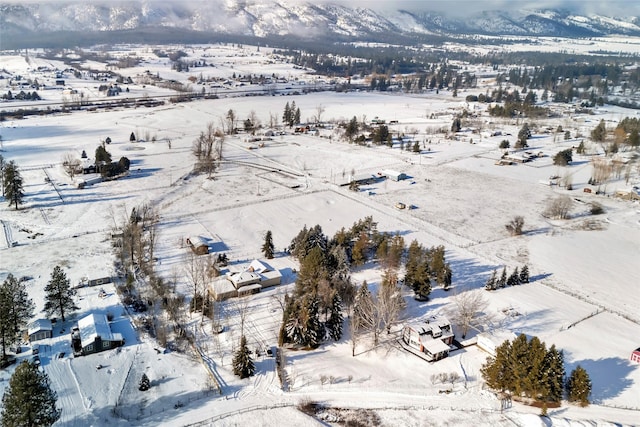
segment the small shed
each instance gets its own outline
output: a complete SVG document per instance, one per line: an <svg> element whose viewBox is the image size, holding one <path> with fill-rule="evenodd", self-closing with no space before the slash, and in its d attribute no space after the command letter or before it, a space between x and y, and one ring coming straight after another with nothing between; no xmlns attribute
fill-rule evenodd
<svg viewBox="0 0 640 427"><path fill-rule="evenodd" d="M28 337L30 342L38 341L52 337L52 329L53 331L52 322L48 319L37 319L28 324Z"/></svg>
<svg viewBox="0 0 640 427"><path fill-rule="evenodd" d="M631 354L630 359L632 362L640 363L640 347L636 348Z"/></svg>
<svg viewBox="0 0 640 427"><path fill-rule="evenodd" d="M205 255L209 253L209 246L205 239L200 236L191 236L186 239L187 244L189 245L195 254L200 255Z"/></svg>

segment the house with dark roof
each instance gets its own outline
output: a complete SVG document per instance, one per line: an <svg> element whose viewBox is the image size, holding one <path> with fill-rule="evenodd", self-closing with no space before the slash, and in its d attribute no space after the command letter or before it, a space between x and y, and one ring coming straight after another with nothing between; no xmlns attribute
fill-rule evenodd
<svg viewBox="0 0 640 427"><path fill-rule="evenodd" d="M74 356L81 356L99 352L124 345L125 340L121 334L112 332L106 315L93 313L77 321L79 326L72 331L72 345Z"/></svg>

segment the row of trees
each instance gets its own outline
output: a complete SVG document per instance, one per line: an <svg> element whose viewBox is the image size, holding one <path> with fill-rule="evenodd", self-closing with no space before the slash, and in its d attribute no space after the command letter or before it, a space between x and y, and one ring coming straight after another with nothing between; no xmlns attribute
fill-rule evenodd
<svg viewBox="0 0 640 427"><path fill-rule="evenodd" d="M529 283L529 270L527 265L525 263L519 271L517 267L515 267L511 274L507 277L507 270L505 266L499 278L497 275L497 270L494 270L492 274L487 281L485 285L485 290L494 290L508 286L516 286L516 285Z"/></svg>
<svg viewBox="0 0 640 427"><path fill-rule="evenodd" d="M578 365L565 382L564 354L553 345L547 350L545 343L534 337L529 340L522 334L511 342L507 340L496 349L495 357L489 357L481 369L482 377L490 388L503 392L507 391L518 397L525 397L544 402L560 403L566 390L569 401L577 402L584 406L589 405L589 397L591 390L591 382L585 370Z"/></svg>

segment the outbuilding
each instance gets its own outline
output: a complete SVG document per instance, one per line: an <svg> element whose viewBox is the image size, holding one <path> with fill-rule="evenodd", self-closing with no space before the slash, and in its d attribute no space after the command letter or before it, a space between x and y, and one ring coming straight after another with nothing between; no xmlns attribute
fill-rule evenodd
<svg viewBox="0 0 640 427"><path fill-rule="evenodd" d="M200 255L205 255L209 253L209 246L203 237L199 236L191 236L186 239L187 244L189 245L195 254Z"/></svg>
<svg viewBox="0 0 640 427"><path fill-rule="evenodd" d="M640 363L640 347L636 349L631 353L630 360L633 362Z"/></svg>
<svg viewBox="0 0 640 427"><path fill-rule="evenodd" d="M394 170L386 170L382 172L387 178L392 180L394 181L398 181L403 180L407 178L407 176L405 173L396 171Z"/></svg>
<svg viewBox="0 0 640 427"><path fill-rule="evenodd" d="M52 329L53 331L52 322L48 319L44 319L40 318L42 319L37 319L28 324L28 328L27 330L29 341L32 342L50 338L52 337Z"/></svg>

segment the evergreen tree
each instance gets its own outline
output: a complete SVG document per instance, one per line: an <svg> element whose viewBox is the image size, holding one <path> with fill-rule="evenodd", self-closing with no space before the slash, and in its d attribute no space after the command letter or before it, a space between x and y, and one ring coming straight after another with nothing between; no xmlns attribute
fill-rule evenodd
<svg viewBox="0 0 640 427"><path fill-rule="evenodd" d="M95 164L98 171L102 171L103 165L107 165L111 163L112 159L111 155L102 145L97 147L95 154Z"/></svg>
<svg viewBox="0 0 640 427"><path fill-rule="evenodd" d="M292 119L292 115L290 106L288 102L287 102L284 108L283 116L282 118L283 124L291 126Z"/></svg>
<svg viewBox="0 0 640 427"><path fill-rule="evenodd" d="M548 384L544 362L547 355L546 345L534 336L528 343L528 356L526 360L527 369L527 373L523 383L525 395L535 399L542 399L548 395Z"/></svg>
<svg viewBox="0 0 640 427"><path fill-rule="evenodd" d="M488 290L493 290L497 289L497 271L495 270L494 269L492 274L487 281L485 285L485 289Z"/></svg>
<svg viewBox="0 0 640 427"><path fill-rule="evenodd" d="M10 273L0 287L0 338L2 345L2 357L6 359L6 347L16 342L19 338L19 334L26 324L29 319L33 316L34 304L29 297L24 283L21 283Z"/></svg>
<svg viewBox="0 0 640 427"><path fill-rule="evenodd" d="M523 284L525 283L529 283L529 270L527 265L523 265L520 271L519 278L519 282Z"/></svg>
<svg viewBox="0 0 640 427"><path fill-rule="evenodd" d="M135 142L137 140L134 132L131 132L129 140L131 141L129 142Z"/></svg>
<svg viewBox="0 0 640 427"><path fill-rule="evenodd" d="M65 312L76 310L79 308L74 302L75 290L71 288L69 279L67 279L66 275L60 266L55 266L50 279L45 288L45 304L44 309L50 316L54 313L59 313L63 322L65 319Z"/></svg>
<svg viewBox="0 0 640 427"><path fill-rule="evenodd" d="M139 382L139 386L138 387L140 391L146 391L150 389L150 381L146 373L143 373L141 378Z"/></svg>
<svg viewBox="0 0 640 427"><path fill-rule="evenodd" d="M509 388L515 396L521 396L527 389L526 378L530 369L529 358L529 344L526 335L521 334L515 339L514 339L511 345L508 362L512 377Z"/></svg>
<svg viewBox="0 0 640 427"><path fill-rule="evenodd" d="M349 141L352 141L354 137L357 134L358 130L358 122L356 116L352 116L354 117L350 120L345 129L345 135Z"/></svg>
<svg viewBox="0 0 640 427"><path fill-rule="evenodd" d="M301 113L300 108L296 108L298 109L295 109L294 118L293 117L294 124L298 124L301 123Z"/></svg>
<svg viewBox="0 0 640 427"><path fill-rule="evenodd" d="M265 235L265 240L263 245L262 248L263 255L268 259L270 259L274 258L274 246L272 237L272 233L269 229Z"/></svg>
<svg viewBox="0 0 640 427"><path fill-rule="evenodd" d="M571 402L577 402L584 407L589 405L589 398L592 386L591 381L585 369L578 365L571 373L567 381L566 386L568 400Z"/></svg>
<svg viewBox="0 0 640 427"><path fill-rule="evenodd" d="M331 306L330 316L327 320L326 325L328 332L329 336L335 341L339 341L342 335L343 331L343 325L342 302L340 295L336 293L333 298Z"/></svg>
<svg viewBox="0 0 640 427"><path fill-rule="evenodd" d="M507 276L506 267L504 267L501 275L499 280L497 282L497 287L502 288L503 288L506 286L507 282Z"/></svg>
<svg viewBox="0 0 640 427"><path fill-rule="evenodd" d="M255 374L255 366L250 354L247 344L246 337L242 334L240 345L233 358L233 373L238 376L242 379L247 378Z"/></svg>
<svg viewBox="0 0 640 427"><path fill-rule="evenodd" d="M481 371L482 377L490 388L496 390L504 391L511 388L511 385L513 376L509 359L511 352L511 343L507 340L496 348L496 356L488 358L486 363L482 366Z"/></svg>
<svg viewBox="0 0 640 427"><path fill-rule="evenodd" d="M547 353L543 362L543 377L546 382L546 389L547 393L544 399L549 401L558 403L562 400L564 385L564 378L565 374L564 365L563 352L556 349L555 345L552 345Z"/></svg>
<svg viewBox="0 0 640 427"><path fill-rule="evenodd" d="M23 184L23 180L17 166L14 161L11 161L5 165L3 169L3 193L10 206L14 204L17 211L18 205L23 203L24 193Z"/></svg>
<svg viewBox="0 0 640 427"><path fill-rule="evenodd" d="M319 319L319 300L317 294L314 294L308 297L306 301L306 311L308 314L306 318L306 326L304 329L303 344L311 348L316 348L324 338L325 332L324 326Z"/></svg>
<svg viewBox="0 0 640 427"><path fill-rule="evenodd" d="M519 284L519 273L517 268L517 266L509 276L507 280L507 286L514 286Z"/></svg>
<svg viewBox="0 0 640 427"><path fill-rule="evenodd" d="M524 123L518 134L518 139L516 143L515 148L524 148L528 147L528 145L527 141L531 136L531 132L527 123Z"/></svg>
<svg viewBox="0 0 640 427"><path fill-rule="evenodd" d="M1 416L1 426L6 427L47 427L53 425L60 417L60 412L56 407L57 395L50 385L50 381L46 373L39 370L37 365L25 361L18 366L11 378L2 398L3 406Z"/></svg>
<svg viewBox="0 0 640 427"><path fill-rule="evenodd" d="M591 133L591 137L594 141L599 142L604 142L606 138L606 128L605 124L604 119L601 119L601 120L597 126L593 129Z"/></svg>

